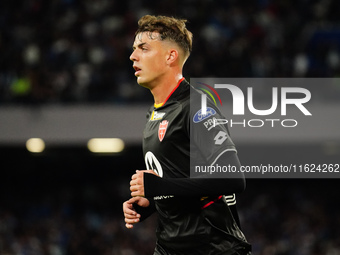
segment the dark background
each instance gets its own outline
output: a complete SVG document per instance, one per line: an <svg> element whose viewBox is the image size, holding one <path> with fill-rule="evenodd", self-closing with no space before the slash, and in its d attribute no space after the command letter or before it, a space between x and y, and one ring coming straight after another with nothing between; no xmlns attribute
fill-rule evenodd
<svg viewBox="0 0 340 255"><path fill-rule="evenodd" d="M194 34L193 52L184 69L184 77L314 77L338 77L340 73L340 42L339 1L309 0L287 1L274 0L242 1L111 1L41 0L9 1L5 0L0 2L0 107L43 107L47 105L87 105L110 104L114 107L124 105L139 105L152 104L152 98L148 91L137 86L129 57L138 19L145 14L165 14L189 19L188 27ZM135 255L152 254L155 240L155 216L131 230L125 229L122 211L122 202L129 198L129 180L134 171L144 167L141 144L129 144L124 151L118 154L99 155L90 153L85 146L69 144L47 147L41 155L27 152L24 144L0 144L0 254L32 254L71 255L96 254ZM248 179L246 192L238 195L238 205L243 229L256 255L327 255L340 254L340 217L338 187L340 179ZM242 165L299 163L340 163L340 147L338 141L332 141L331 148L323 143L293 143L239 144L235 140ZM322 91L322 102L339 102L340 85L324 85Z"/></svg>
<svg viewBox="0 0 340 255"><path fill-rule="evenodd" d="M16 249L31 254L151 254L156 240L154 235L156 216L128 231L124 226L122 203L129 198L129 180L135 169L141 169L144 165L140 146L129 147L118 155L94 155L85 148L69 146L49 149L40 154L31 154L25 148L11 147L2 147L0 151L2 160L0 180L1 208L0 212L1 254L15 254ZM238 195L238 204L243 230L254 247L254 254L326 254L332 250L337 252L339 248L339 198L338 191L339 179L247 179L247 187L245 192ZM238 146L238 152L243 165L303 163L339 163L339 154L329 154L322 146L315 144L290 146L274 145L251 146L243 145Z"/></svg>

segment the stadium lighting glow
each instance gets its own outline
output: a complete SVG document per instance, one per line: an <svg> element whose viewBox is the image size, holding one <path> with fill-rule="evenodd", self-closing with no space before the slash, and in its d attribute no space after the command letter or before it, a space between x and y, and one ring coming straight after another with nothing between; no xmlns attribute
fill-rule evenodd
<svg viewBox="0 0 340 255"><path fill-rule="evenodd" d="M118 138L93 138L88 141L87 146L90 151L94 153L117 153L121 152L124 148L125 146L123 140Z"/></svg>
<svg viewBox="0 0 340 255"><path fill-rule="evenodd" d="M26 147L29 152L36 153L40 153L44 151L45 147L45 142L40 138L31 138L26 141Z"/></svg>

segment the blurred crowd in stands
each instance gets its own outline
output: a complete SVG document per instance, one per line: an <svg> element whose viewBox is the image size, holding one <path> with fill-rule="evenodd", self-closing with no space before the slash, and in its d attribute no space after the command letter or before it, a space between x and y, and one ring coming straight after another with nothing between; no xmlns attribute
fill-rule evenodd
<svg viewBox="0 0 340 255"><path fill-rule="evenodd" d="M0 7L0 104L24 103L33 104L56 103L111 103L115 104L149 102L148 92L136 84L130 56L138 19L145 14L162 14L185 18L189 21L187 25L194 35L193 52L184 69L184 74L187 79L191 77L338 77L340 73L340 2L336 0L299 0L295 1L267 0L247 0L243 1L231 0L167 0L161 1L139 0L120 1L106 0L53 0L49 1L37 0L23 0L19 1L1 0ZM340 85L328 86L320 84L329 95L340 94Z"/></svg>
<svg viewBox="0 0 340 255"><path fill-rule="evenodd" d="M94 155L76 148L50 150L38 155L33 155L24 150L17 150L0 147L4 167L0 172L0 255L152 255L155 243L156 214L131 229L126 229L121 204L130 197L129 183L132 174L144 164L140 147L136 146L119 155ZM339 179L247 179L246 191L236 196L242 228L247 238L253 244L253 255L340 255L340 227ZM253 146L239 148L243 164L247 165L256 164L256 156L261 162L283 162L282 155L289 158L306 154L318 162L338 162L338 155L327 156L309 145L295 148L291 146L258 147L255 153ZM305 161L299 158L296 163ZM261 157L269 158L265 161Z"/></svg>
<svg viewBox="0 0 340 255"><path fill-rule="evenodd" d="M153 254L155 243L155 235L156 215L137 225L131 230L126 229L124 225L121 203L126 197L127 187L126 181L117 178L115 182L105 185L59 188L53 193L45 189L32 200L32 196L22 195L7 203L2 203L0 210L0 254L5 255L147 255ZM315 184L306 188L304 180L292 183L288 179L280 184L272 180L261 181L239 196L238 203L243 229L248 239L253 245L253 255L340 255L340 226L339 204L334 193L336 187L324 187L319 190L315 189Z"/></svg>
<svg viewBox="0 0 340 255"><path fill-rule="evenodd" d="M0 255L135 255L150 254L155 244L154 225L137 226L131 231L126 230L122 214L122 195L127 192L119 193L120 190L115 188L127 181L119 179L120 183L118 181L99 186L92 184L73 187L56 187L55 191L45 187L35 192L21 188L8 196L6 200L2 197L0 212Z"/></svg>

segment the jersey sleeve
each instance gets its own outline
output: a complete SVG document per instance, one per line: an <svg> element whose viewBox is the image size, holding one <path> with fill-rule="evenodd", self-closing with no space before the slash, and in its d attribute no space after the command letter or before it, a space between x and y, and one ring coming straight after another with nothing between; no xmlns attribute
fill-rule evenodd
<svg viewBox="0 0 340 255"><path fill-rule="evenodd" d="M198 164L203 162L206 165L211 165L215 164L219 157L225 153L236 152L236 149L229 132L228 127L225 123L225 119L218 107L208 100L205 116L202 112L199 96L195 95L191 101L190 99L190 109L187 121L187 127L190 131L190 136L191 158L193 160L192 164Z"/></svg>
<svg viewBox="0 0 340 255"><path fill-rule="evenodd" d="M165 179L149 173L144 173L144 178L145 196L150 197L158 196L163 195L163 196L170 195L185 197L202 196L214 196L223 194L227 194L238 193L244 191L245 187L245 181L243 173L239 172L235 178L169 178ZM240 163L238 158L235 152L229 154L224 154L218 159L217 164L230 164L238 168L240 167Z"/></svg>
<svg viewBox="0 0 340 255"><path fill-rule="evenodd" d="M147 207L142 207L136 204L133 205L133 206L137 213L141 215L140 222L144 221L147 218L151 215L156 211L154 200L152 198L148 198L150 205Z"/></svg>

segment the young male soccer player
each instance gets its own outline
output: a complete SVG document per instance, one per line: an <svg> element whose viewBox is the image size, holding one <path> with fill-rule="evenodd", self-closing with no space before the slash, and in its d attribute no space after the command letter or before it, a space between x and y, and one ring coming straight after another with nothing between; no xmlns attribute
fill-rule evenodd
<svg viewBox="0 0 340 255"><path fill-rule="evenodd" d="M183 66L190 54L192 47L192 33L186 29L185 21L171 17L146 15L139 20L131 57L138 84L149 89L154 97L154 104L148 112L146 125L144 130L143 151L147 170L139 171L134 174L130 183L131 199L123 203L123 211L127 228L133 228L133 225L143 220L157 210L158 216L157 241L154 254L159 255L201 255L237 255L251 254L250 247L240 228L235 204L236 202L234 193L241 192L245 189L245 181L242 173L236 178L190 178L190 158L195 158L201 165L227 165L240 166L235 147L230 137L226 126L220 125L208 130L203 123L213 117L222 118L220 111L213 104L208 103L209 114L200 115L200 104L195 104L200 98L200 94L183 78L182 73Z"/></svg>

